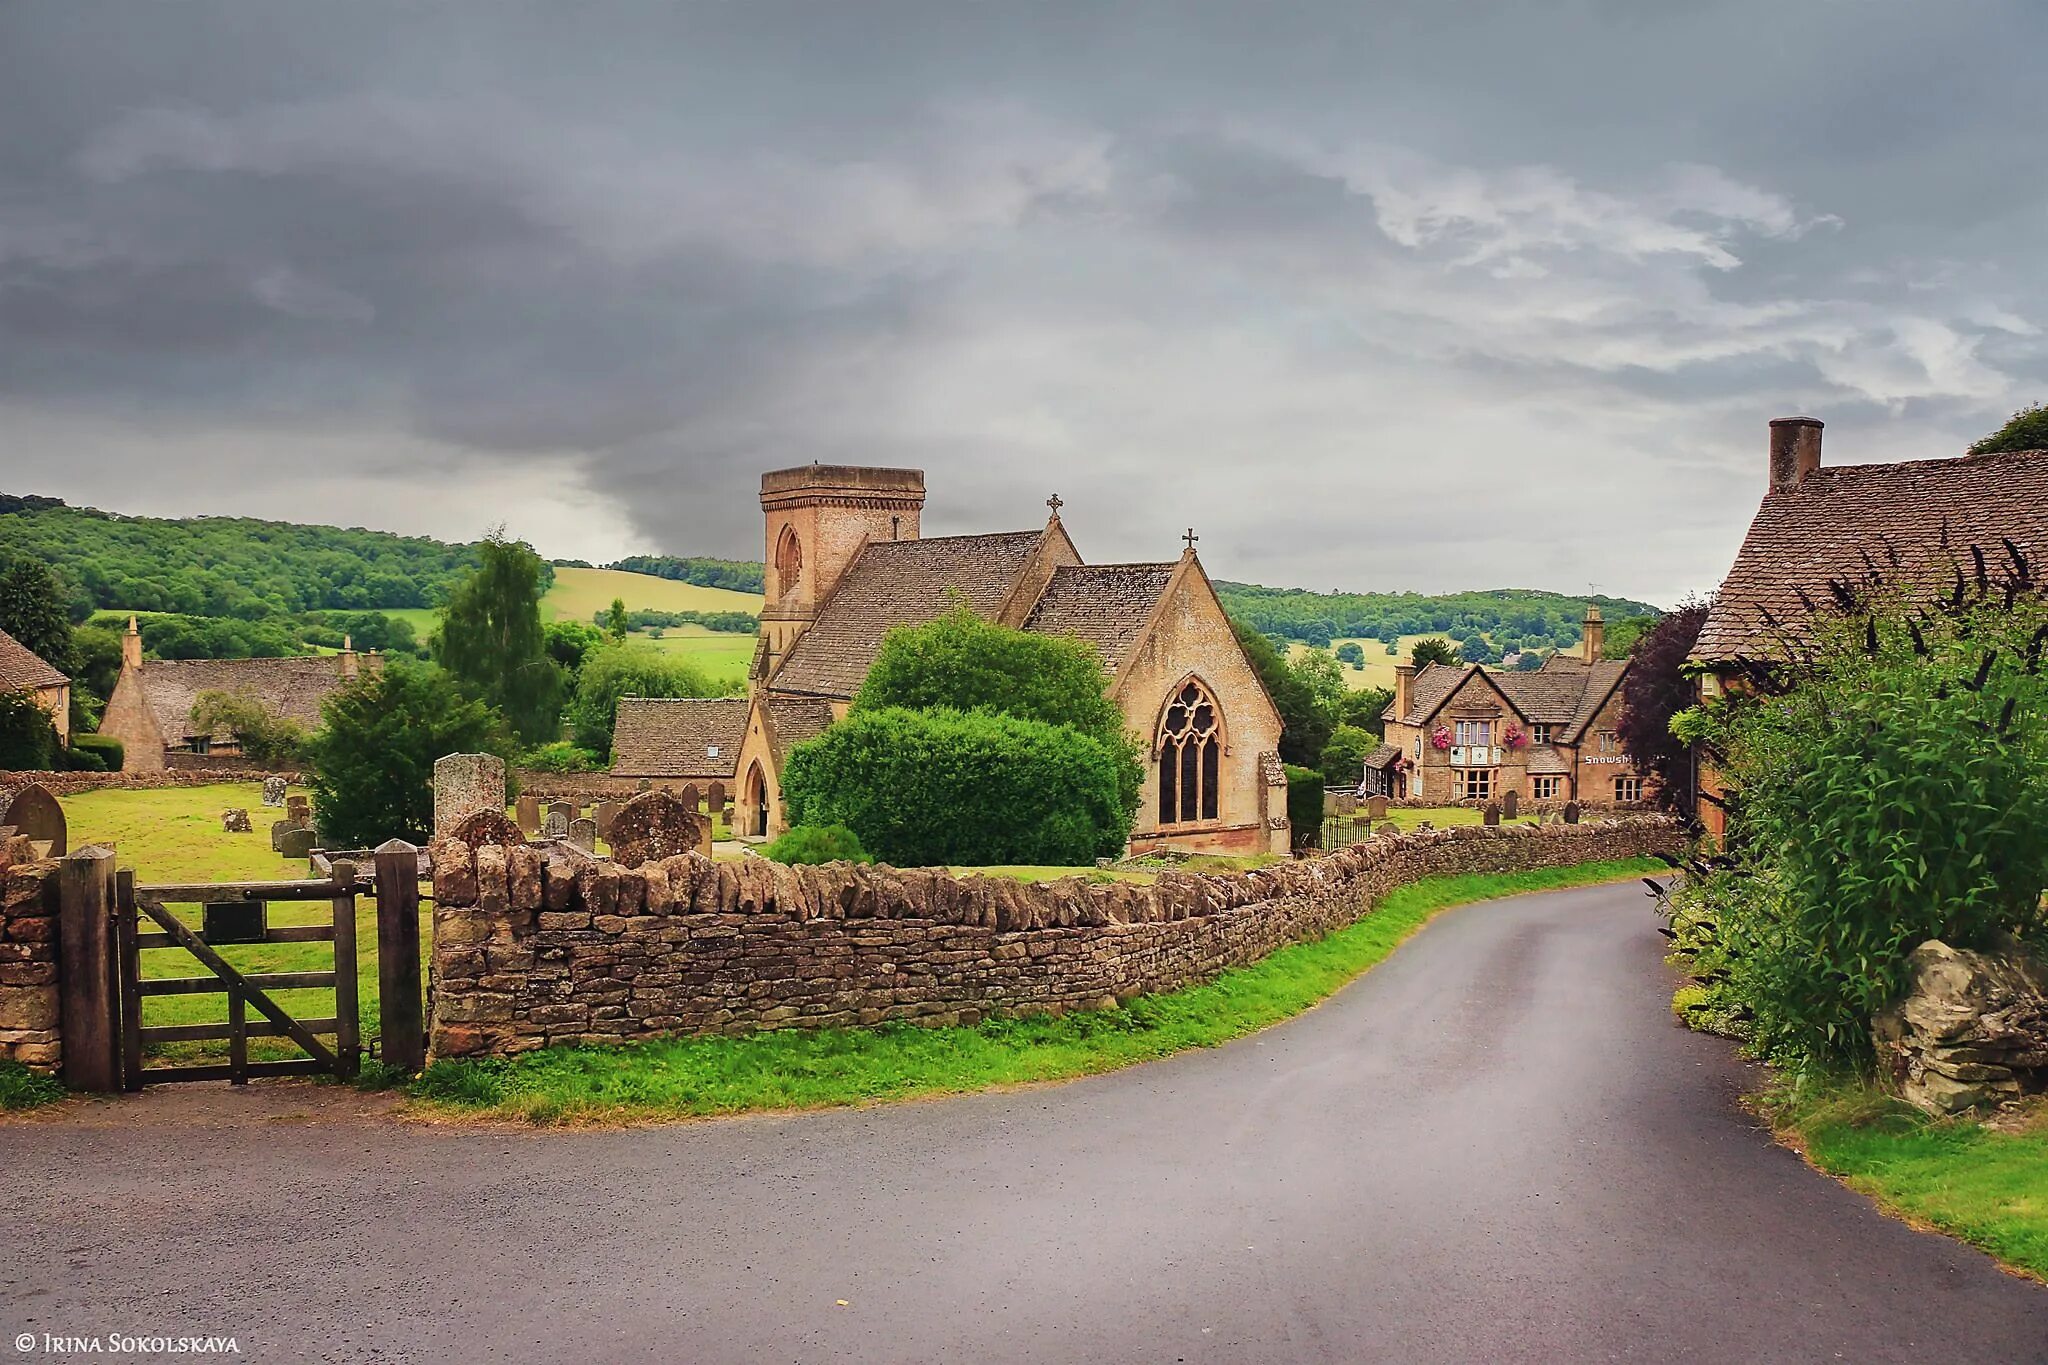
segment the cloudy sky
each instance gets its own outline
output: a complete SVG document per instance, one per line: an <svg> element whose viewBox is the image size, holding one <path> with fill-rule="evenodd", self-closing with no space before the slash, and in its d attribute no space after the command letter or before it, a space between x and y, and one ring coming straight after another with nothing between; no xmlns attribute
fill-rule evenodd
<svg viewBox="0 0 2048 1365"><path fill-rule="evenodd" d="M500 521L551 555L608 559L640 550L759 557L758 473L815 459L926 468L929 533L1035 526L1052 491L1090 559L1169 558L1192 523L1212 574L1321 589L1535 587L1669 599L1719 579L1761 492L1767 418L1801 411L1825 418L1831 462L1951 455L2025 402L2048 398L2048 84L2039 79L2048 15L2040 0L1320 0L1307 4L392 4L52 4L0 8L0 485L134 513L252 513L469 538Z"/></svg>

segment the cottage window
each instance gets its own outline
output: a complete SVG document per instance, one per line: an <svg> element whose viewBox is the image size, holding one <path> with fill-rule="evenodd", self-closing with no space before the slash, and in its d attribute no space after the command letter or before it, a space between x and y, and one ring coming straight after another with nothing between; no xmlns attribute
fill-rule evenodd
<svg viewBox="0 0 2048 1365"><path fill-rule="evenodd" d="M1622 751L1617 732L1613 730L1602 730L1598 732L1599 750L1600 754L1608 756L1619 755Z"/></svg>
<svg viewBox="0 0 2048 1365"><path fill-rule="evenodd" d="M1212 696L1197 682L1190 680L1172 700L1162 718L1157 743L1159 767L1159 821L1163 825L1218 819L1219 808L1221 735L1219 710Z"/></svg>
<svg viewBox="0 0 2048 1365"><path fill-rule="evenodd" d="M1469 768L1458 771L1458 798L1462 800L1486 800L1492 797L1494 772L1489 768Z"/></svg>
<svg viewBox="0 0 2048 1365"><path fill-rule="evenodd" d="M1459 747L1467 747L1490 748L1492 744L1492 723L1488 720L1455 722L1454 744Z"/></svg>
<svg viewBox="0 0 2048 1365"><path fill-rule="evenodd" d="M1562 782L1561 775L1537 775L1532 778L1532 793L1535 800L1554 800L1559 794Z"/></svg>
<svg viewBox="0 0 2048 1365"><path fill-rule="evenodd" d="M1553 738L1553 725L1549 723L1531 723L1531 743L1539 745L1547 745L1551 743Z"/></svg>
<svg viewBox="0 0 2048 1365"><path fill-rule="evenodd" d="M1636 803L1642 800L1642 780L1640 776L1618 776L1614 782L1614 798L1617 803Z"/></svg>

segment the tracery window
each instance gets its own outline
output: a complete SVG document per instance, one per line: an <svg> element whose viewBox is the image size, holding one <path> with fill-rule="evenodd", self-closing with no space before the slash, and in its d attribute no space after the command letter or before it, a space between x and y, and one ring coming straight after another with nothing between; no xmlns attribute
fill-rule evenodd
<svg viewBox="0 0 2048 1365"><path fill-rule="evenodd" d="M1159 764L1159 822L1163 825L1218 819L1219 804L1221 736L1219 709L1210 693L1197 681L1187 682L1164 711L1157 741Z"/></svg>
<svg viewBox="0 0 2048 1365"><path fill-rule="evenodd" d="M776 570L778 591L785 596L795 593L801 576L803 556L800 539L793 528L785 527L776 549Z"/></svg>

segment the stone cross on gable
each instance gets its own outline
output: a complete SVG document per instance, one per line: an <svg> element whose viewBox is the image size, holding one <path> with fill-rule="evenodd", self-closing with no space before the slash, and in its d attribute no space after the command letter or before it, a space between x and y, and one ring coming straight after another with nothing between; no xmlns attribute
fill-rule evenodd
<svg viewBox="0 0 2048 1365"><path fill-rule="evenodd" d="M1064 501L1056 493L1048 498L1046 504L1051 509L1054 516L1057 517L1061 507L1065 505Z"/></svg>
<svg viewBox="0 0 2048 1365"><path fill-rule="evenodd" d="M1188 552L1193 553L1199 537L1193 532L1192 527L1189 527L1183 537Z"/></svg>

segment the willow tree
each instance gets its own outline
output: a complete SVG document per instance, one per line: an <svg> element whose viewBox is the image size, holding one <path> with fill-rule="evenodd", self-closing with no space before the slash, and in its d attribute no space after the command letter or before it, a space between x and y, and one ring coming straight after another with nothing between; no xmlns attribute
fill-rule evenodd
<svg viewBox="0 0 2048 1365"><path fill-rule="evenodd" d="M435 646L435 659L467 693L500 712L525 744L540 744L556 738L566 679L562 668L548 655L540 608L546 566L527 544L510 540L498 529L478 545L480 566L455 588L446 607Z"/></svg>

